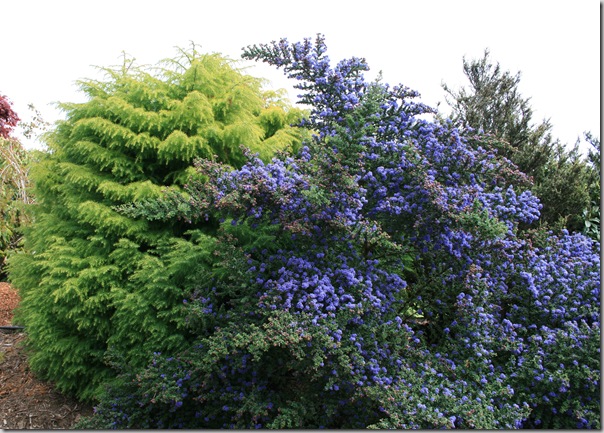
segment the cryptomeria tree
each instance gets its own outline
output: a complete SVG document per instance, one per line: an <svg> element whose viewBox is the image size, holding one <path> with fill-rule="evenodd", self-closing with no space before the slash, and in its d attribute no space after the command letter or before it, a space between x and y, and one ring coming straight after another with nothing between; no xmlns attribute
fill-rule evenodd
<svg viewBox="0 0 604 433"><path fill-rule="evenodd" d="M303 102L311 104L311 117L303 123L316 133L299 152L273 159L269 164L249 153L247 162L237 170L209 161L198 161L199 179L189 184L185 195L173 191L156 200L145 200L119 208L126 215L168 220L176 214L189 221L219 221L213 264L183 303L195 341L181 354L156 354L146 370L125 369L120 382L114 383L85 427L136 428L181 427L359 428L363 427L428 428L447 427L480 428L600 426L599 409L599 246L582 235L554 234L529 229L539 219L539 200L530 192L528 178L511 163L492 152L493 138L456 130L450 122L442 123L421 119L432 110L413 99L417 94L402 86L365 82L362 73L369 68L363 60L355 58L330 66L322 36L293 45L286 40L247 48L243 56L269 62L299 81Z"/></svg>
<svg viewBox="0 0 604 433"><path fill-rule="evenodd" d="M160 196L163 189L181 189L192 170L195 158L205 158L238 167L244 160L241 143L265 157L298 144L300 132L288 125L299 121L302 111L291 108L274 93L266 93L261 88L261 80L240 73L229 60L217 55L202 55L193 49L153 68L137 67L132 60L125 59L122 68L104 69L105 79L80 81L80 88L89 97L86 103L62 104L67 120L59 122L47 140L49 151L31 169L38 203L32 209L36 221L25 233L25 251L10 261L10 278L23 297L17 319L27 327L31 369L56 383L60 390L76 393L81 398L92 398L103 381L112 375L109 365L114 358L137 365L146 364L153 350L171 351L182 347L187 338L180 308L184 294L190 292L214 245L212 222L186 226L178 221L162 224L129 218L115 211L114 206L140 199Z"/></svg>
<svg viewBox="0 0 604 433"><path fill-rule="evenodd" d="M469 127L492 134L501 139L497 148L499 154L511 160L525 173L533 178L534 185L532 189L542 202L541 221L553 227L564 226L573 231L581 231L584 219L582 213L590 204L589 195L590 174L586 161L582 159L577 146L569 150L558 141L553 139L551 133L552 126L547 119L537 124L533 124L533 112L529 98L524 98L519 92L520 73L513 75L508 71L503 71L499 64L493 64L490 59L490 54L487 49L482 58L470 61L463 59L463 70L469 82L469 87L454 91L445 84L443 88L451 97L448 102L452 109L452 119L463 127Z"/></svg>

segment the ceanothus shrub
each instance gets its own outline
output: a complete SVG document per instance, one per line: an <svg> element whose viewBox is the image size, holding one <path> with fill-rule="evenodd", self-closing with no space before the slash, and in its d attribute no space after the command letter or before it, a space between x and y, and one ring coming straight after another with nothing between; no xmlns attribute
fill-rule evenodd
<svg viewBox="0 0 604 433"><path fill-rule="evenodd" d="M530 191L530 181L509 162L488 149L494 137L459 131L451 124L425 120L432 110L414 100L417 94L404 87L364 81L365 61L354 58L331 68L322 37L298 43L281 42L246 48L244 56L282 67L304 93L300 99L313 110L305 123L316 135L296 154L282 155L267 164L248 152L248 162L237 171L210 161L197 161L199 176L187 185L187 195L168 194L158 203L139 202L121 211L153 219L178 217L188 220L208 219L220 222L213 267L200 278L197 290L182 302L197 340L187 351L175 354L156 354L154 363L142 371L125 370L84 426L106 427L267 428L431 428L600 427L599 402L600 269L599 246L580 234L546 234L530 227L539 219L539 201Z"/></svg>

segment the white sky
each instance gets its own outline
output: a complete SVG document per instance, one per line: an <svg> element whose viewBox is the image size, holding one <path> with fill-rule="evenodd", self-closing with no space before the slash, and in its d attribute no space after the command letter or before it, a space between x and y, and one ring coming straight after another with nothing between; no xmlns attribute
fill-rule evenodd
<svg viewBox="0 0 604 433"><path fill-rule="evenodd" d="M201 45L204 52L217 52L238 60L243 46L287 38L293 42L321 33L325 34L329 57L333 63L354 56L366 58L371 68L368 76L373 79L381 69L386 83L401 83L420 92L422 102L435 106L441 100L441 110L445 111L443 81L455 89L467 84L462 68L462 58L480 58L487 47L491 53L491 59L513 73L521 71L520 89L523 96L530 97L536 122L548 117L554 126L553 136L571 145L587 130L600 138L601 112L600 28L601 6L599 0L412 0L306 0L302 1L250 0L195 1L191 0L106 0L97 2L77 0L14 0L1 2L0 11L3 39L0 69L0 93L7 96L22 119L28 120L27 104L32 103L42 112L45 120L53 122L63 116L51 103L84 101L84 95L77 90L76 79L99 77L94 65L103 67L120 64L122 50L136 58L138 64L152 64L176 54L176 47L188 47L191 41ZM275 87L292 89L280 71L258 64L248 71L253 75L269 79ZM295 100L296 90L289 90L290 99Z"/></svg>

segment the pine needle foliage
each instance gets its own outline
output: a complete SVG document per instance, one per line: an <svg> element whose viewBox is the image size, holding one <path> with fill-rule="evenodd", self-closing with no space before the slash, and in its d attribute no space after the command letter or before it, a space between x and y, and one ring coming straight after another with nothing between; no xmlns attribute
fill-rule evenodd
<svg viewBox="0 0 604 433"><path fill-rule="evenodd" d="M552 125L547 119L535 124L530 99L522 96L519 91L521 73L513 74L505 70L497 63L492 63L489 50L485 50L483 58L471 60L463 59L463 69L470 86L454 91L444 83L443 88L449 97L447 101L452 111L451 118L462 127L485 131L500 139L493 148L501 155L511 160L524 173L531 177L534 183L532 190L542 203L541 222L555 229L566 228L572 231L581 231L584 223L583 210L590 206L589 188L591 176L588 161L581 157L577 145L568 149L564 144L552 137Z"/></svg>
<svg viewBox="0 0 604 433"><path fill-rule="evenodd" d="M192 164L195 159L207 159L237 167L244 161L242 144L267 159L277 151L296 147L301 139L300 130L292 125L300 121L304 113L262 90L262 80L241 73L233 62L217 54L200 54L194 47L152 68L138 66L126 56L120 68L103 68L105 75L102 80L82 80L78 84L88 99L85 103L61 103L67 119L58 123L46 139L49 149L30 170L37 202L32 208L34 222L25 232L25 250L13 257L9 264L11 281L20 289L23 300L17 318L28 330L31 368L43 377L53 381L61 391L72 393L83 399L94 399L102 383L113 376L109 363L114 357L134 365L145 365L155 349L166 353L181 348L187 339L181 309L185 294L192 292L196 275L203 270L213 249L213 221L185 226L179 221L161 222L132 218L116 212L116 206L161 196L163 190L180 190L193 171Z"/></svg>

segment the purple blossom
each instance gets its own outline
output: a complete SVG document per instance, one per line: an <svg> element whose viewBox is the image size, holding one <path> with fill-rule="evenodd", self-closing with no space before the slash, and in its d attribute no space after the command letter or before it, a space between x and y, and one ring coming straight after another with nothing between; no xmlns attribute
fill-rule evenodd
<svg viewBox="0 0 604 433"><path fill-rule="evenodd" d="M425 120L433 110L413 100L418 94L404 87L365 82L362 72L368 70L365 61L354 57L331 68L322 36L314 44L309 40L292 45L285 40L246 50L246 56L273 64L298 81L302 101L312 108L304 125L317 134L295 154L282 155L267 163L248 153L246 162L239 170L201 161L197 167L209 180L187 188L200 215L212 215L221 222L217 254L227 251L214 264L227 276L217 277L186 306L201 322L202 354L210 354L212 343L233 340L204 374L204 380L214 380L214 387L197 392L224 412L241 412L249 392L269 410L291 389L271 384L277 370L312 365L302 373L292 370L297 380L314 375L302 385L321 393L321 399L339 398L356 409L382 407L381 416L415 427L469 426L493 418L488 428L536 426L545 421L543 413L584 426L595 424L580 407L599 404L600 370L593 365L593 347L600 334L600 247L581 234L530 232L539 217L540 201L530 190L530 181L509 162L483 146L486 138L472 131L459 131L452 123ZM274 346L289 353L291 365L280 365L268 374L254 339L281 313L287 313L297 334L274 337ZM571 416L550 410L562 401L574 401ZM571 373L582 386L580 390L567 381Z"/></svg>

